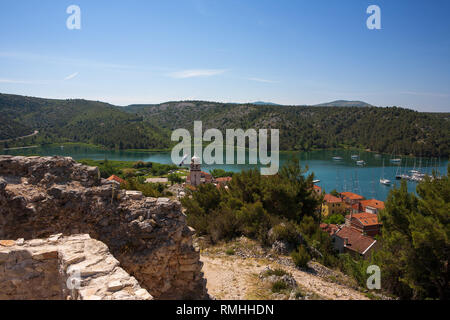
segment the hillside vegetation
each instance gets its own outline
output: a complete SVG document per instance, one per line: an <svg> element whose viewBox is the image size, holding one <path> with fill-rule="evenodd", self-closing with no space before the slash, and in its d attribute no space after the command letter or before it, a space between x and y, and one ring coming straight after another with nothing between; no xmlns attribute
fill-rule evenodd
<svg viewBox="0 0 450 320"><path fill-rule="evenodd" d="M390 108L368 107L346 107L264 106L213 103L209 102L193 101L191 102L172 102L159 105L137 106L129 106L124 109L131 113L141 115L148 121L152 121L167 129L183 128L192 129L194 120L202 120L204 129L217 128L223 131L228 128L271 128L280 129L280 150L306 150L331 148L352 147L368 149L379 152L421 156L445 157L449 156L450 134L450 114L421 113L407 109L394 107Z"/></svg>
<svg viewBox="0 0 450 320"><path fill-rule="evenodd" d="M55 100L0 94L0 141L29 134L36 130L40 131L39 135L16 142L8 142L8 146L70 142L80 142L100 145L108 148L125 149L166 149L175 144L170 141L171 130L179 128L192 129L195 120L202 120L204 130L209 128L228 129L269 128L280 129L280 149L287 151L306 151L316 149L339 148L361 148L379 152L434 157L448 157L450 141L450 113L422 113L403 108L355 107L319 107L216 103L199 101L171 102L155 105L133 105L126 107L119 107L100 102L81 100Z"/></svg>
<svg viewBox="0 0 450 320"><path fill-rule="evenodd" d="M81 100L61 100L43 99L0 94L0 106L1 122L7 122L9 126L0 126L0 140L8 139L14 136L21 136L33 133L34 130L39 130L40 134L35 137L15 142L9 142L9 145L19 146L33 144L41 144L69 142L81 142L104 146L108 148L129 149L168 148L168 134L143 120L142 116L126 113L109 104L100 102Z"/></svg>

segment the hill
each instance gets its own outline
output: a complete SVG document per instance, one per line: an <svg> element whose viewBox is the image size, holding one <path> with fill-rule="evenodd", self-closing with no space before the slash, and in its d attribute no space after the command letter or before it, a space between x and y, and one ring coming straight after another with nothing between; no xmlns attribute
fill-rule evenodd
<svg viewBox="0 0 450 320"><path fill-rule="evenodd" d="M323 107L372 107L372 105L362 101L353 101L341 100L338 100L330 102L316 105L314 106Z"/></svg>
<svg viewBox="0 0 450 320"><path fill-rule="evenodd" d="M258 101L257 102L253 102L252 104L257 105L266 105L279 106L279 104L274 103L270 102Z"/></svg>
<svg viewBox="0 0 450 320"><path fill-rule="evenodd" d="M127 113L109 104L100 102L83 100L65 100L45 99L12 95L0 94L0 112L2 116L2 121L10 125L0 127L0 140L8 139L33 133L34 130L39 130L40 134L34 137L16 142L10 142L9 145L60 143L65 142L80 142L100 145L110 148L168 148L168 134L147 122L140 116Z"/></svg>
<svg viewBox="0 0 450 320"><path fill-rule="evenodd" d="M374 107L349 107L280 106L245 104L231 104L196 101L164 103L160 105L125 107L125 111L143 116L144 119L169 130L180 128L192 129L194 120L202 120L204 129L217 128L223 131L228 128L275 128L280 129L280 150L305 150L350 147L369 149L377 152L409 154L420 156L448 157L450 141L450 118L448 114L438 113L422 113L407 109L395 107L386 108Z"/></svg>
<svg viewBox="0 0 450 320"><path fill-rule="evenodd" d="M396 107L387 108L371 107L329 107L238 104L198 101L178 101L155 104L120 107L96 101L78 100L61 100L34 98L14 95L0 94L0 111L1 116L0 140L31 134L35 130L39 130L39 135L14 142L8 142L8 146L18 146L50 143L73 142L91 143L109 148L126 149L165 149L174 144L170 142L170 134L172 130L180 128L192 129L195 120L202 120L204 129L213 128L224 129L273 128L280 129L280 149L295 151L349 147L369 149L377 152L409 154L419 156L448 157L450 153L450 115L442 113L424 113Z"/></svg>

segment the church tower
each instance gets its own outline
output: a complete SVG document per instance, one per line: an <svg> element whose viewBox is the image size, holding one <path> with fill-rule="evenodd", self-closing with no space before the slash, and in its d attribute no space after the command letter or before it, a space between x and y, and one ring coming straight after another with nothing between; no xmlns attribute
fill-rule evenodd
<svg viewBox="0 0 450 320"><path fill-rule="evenodd" d="M190 169L190 183L192 186L196 186L200 185L201 181L201 174L200 159L195 155L194 155L191 160Z"/></svg>

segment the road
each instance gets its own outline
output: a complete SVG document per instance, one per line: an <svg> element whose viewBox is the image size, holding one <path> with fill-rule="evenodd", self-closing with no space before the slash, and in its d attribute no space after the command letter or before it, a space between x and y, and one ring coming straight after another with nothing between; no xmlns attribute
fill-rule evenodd
<svg viewBox="0 0 450 320"><path fill-rule="evenodd" d="M32 134L20 137L12 138L13 139L0 140L0 143L13 141L15 140L19 140L31 137L36 135L40 133L38 132L40 131L36 130Z"/></svg>

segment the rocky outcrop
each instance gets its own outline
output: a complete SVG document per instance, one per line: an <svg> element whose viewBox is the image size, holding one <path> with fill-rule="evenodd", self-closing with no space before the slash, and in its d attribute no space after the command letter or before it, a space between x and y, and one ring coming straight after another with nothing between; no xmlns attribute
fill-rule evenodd
<svg viewBox="0 0 450 320"><path fill-rule="evenodd" d="M0 156L0 239L37 239L60 233L64 235L85 234L106 244L123 269L136 278L140 285L157 299L199 299L207 297L205 280L201 271L202 266L198 249L194 248L192 241L193 230L188 227L179 202L166 199L144 198L141 193L121 191L117 183L101 179L97 168L84 166L75 162L72 158L52 157L22 157Z"/></svg>
<svg viewBox="0 0 450 320"><path fill-rule="evenodd" d="M75 235L67 237L60 235L54 235L47 239L36 239L28 241L21 239L14 241L0 241L0 300L60 300L64 299L71 300L150 300L154 298L146 290L141 288L136 279L119 267L119 262L110 254L106 245L99 241L91 239L89 235Z"/></svg>

